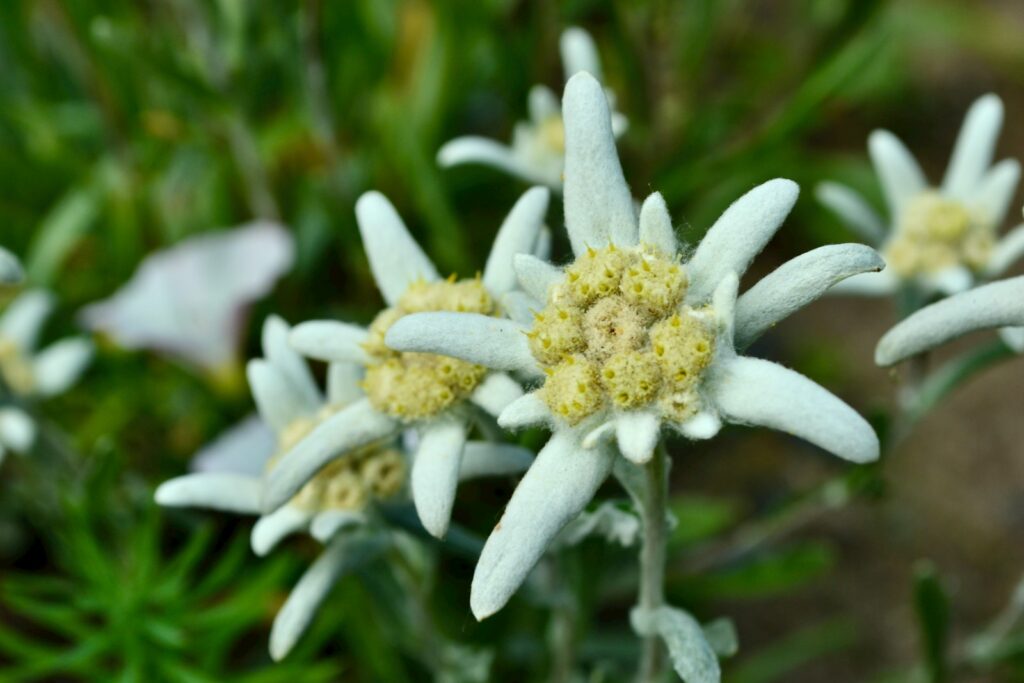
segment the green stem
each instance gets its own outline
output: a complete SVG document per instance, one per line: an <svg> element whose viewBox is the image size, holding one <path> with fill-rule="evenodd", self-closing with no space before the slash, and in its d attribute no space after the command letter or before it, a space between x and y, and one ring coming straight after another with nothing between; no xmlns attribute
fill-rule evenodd
<svg viewBox="0 0 1024 683"><path fill-rule="evenodd" d="M567 683L572 680L575 667L576 649L576 628L577 614L575 598L564 576L564 554L560 551L549 557L547 565L547 587L550 592L553 603L552 613L548 636L552 655L550 678L551 683Z"/></svg>
<svg viewBox="0 0 1024 683"><path fill-rule="evenodd" d="M640 563L639 609L650 615L664 605L664 585L667 533L666 517L667 501L667 455L663 446L659 446L648 464L644 467L645 477L644 498L642 502L643 534ZM638 671L637 680L641 683L649 683L658 679L662 670L663 654L661 642L657 635L645 635Z"/></svg>

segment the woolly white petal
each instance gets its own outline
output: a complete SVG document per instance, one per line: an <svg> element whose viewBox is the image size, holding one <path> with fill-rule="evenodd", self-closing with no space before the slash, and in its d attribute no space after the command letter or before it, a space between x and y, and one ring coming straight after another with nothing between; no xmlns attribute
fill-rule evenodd
<svg viewBox="0 0 1024 683"><path fill-rule="evenodd" d="M466 436L466 426L461 420L443 419L430 423L421 430L421 439L413 460L411 476L411 485L413 500L420 519L425 529L433 536L443 538L447 531L452 511Z"/></svg>
<svg viewBox="0 0 1024 683"><path fill-rule="evenodd" d="M1005 234L997 243L986 267L985 274L989 277L996 277L1002 275L1024 255L1024 225L1019 225Z"/></svg>
<svg viewBox="0 0 1024 683"><path fill-rule="evenodd" d="M368 400L364 399L350 405L319 424L291 450L285 453L268 475L263 501L263 510L270 511L280 507L299 491L325 465L350 451L392 435L398 430L399 426L394 419L374 409Z"/></svg>
<svg viewBox="0 0 1024 683"><path fill-rule="evenodd" d="M769 427L800 437L842 458L859 463L876 460L879 455L879 441L871 426L853 409L835 396L806 377L775 363L755 358L739 357L714 367L707 385L714 404L729 422Z"/></svg>
<svg viewBox="0 0 1024 683"><path fill-rule="evenodd" d="M507 293L501 300L501 305L508 317L517 323L525 327L531 327L535 321L535 312L542 310L545 306L524 292L519 290Z"/></svg>
<svg viewBox="0 0 1024 683"><path fill-rule="evenodd" d="M347 404L355 401L362 397L364 393L360 385L363 375L363 367L357 364L342 362L333 362L328 365L327 376L327 400L333 404Z"/></svg>
<svg viewBox="0 0 1024 683"><path fill-rule="evenodd" d="M553 239L551 230L544 224L538 233L535 243L531 252L533 255L542 260L549 260L551 255L552 241Z"/></svg>
<svg viewBox="0 0 1024 683"><path fill-rule="evenodd" d="M292 534L306 529L310 522L311 513L289 504L259 518L251 530L250 541L253 552L259 556L263 556L270 552L280 541Z"/></svg>
<svg viewBox="0 0 1024 683"><path fill-rule="evenodd" d="M656 414L648 412L631 412L620 415L616 420L616 436L619 449L623 456L637 464L644 464L650 460L657 444L660 430L660 419Z"/></svg>
<svg viewBox="0 0 1024 683"><path fill-rule="evenodd" d="M639 217L639 239L641 243L651 245L667 255L674 255L678 249L677 242L670 215L664 199L660 193L656 192L648 196L644 201L641 207Z"/></svg>
<svg viewBox="0 0 1024 683"><path fill-rule="evenodd" d="M869 153L878 176L892 217L896 219L907 201L927 189L927 181L916 160L897 137L888 131L876 130L869 137Z"/></svg>
<svg viewBox="0 0 1024 683"><path fill-rule="evenodd" d="M1001 101L995 94L988 94L977 99L968 110L958 136L942 185L943 193L963 201L969 199L991 163L1003 118L1003 106Z"/></svg>
<svg viewBox="0 0 1024 683"><path fill-rule="evenodd" d="M339 578L345 574L353 571L379 553L386 541L381 536L353 538L343 535L333 540L298 582L274 620L271 632L269 648L271 656L277 662L289 653L311 622L317 610Z"/></svg>
<svg viewBox="0 0 1024 683"><path fill-rule="evenodd" d="M3 247L0 247L0 284L9 285L20 283L24 277L24 273L20 262L13 254Z"/></svg>
<svg viewBox="0 0 1024 683"><path fill-rule="evenodd" d="M327 510L316 515L310 526L310 533L314 538L322 543L328 543L335 534L342 530L364 524L367 518L363 513L346 510Z"/></svg>
<svg viewBox="0 0 1024 683"><path fill-rule="evenodd" d="M264 357L277 367L285 378L292 386L296 396L302 400L307 412L313 412L318 409L323 399L306 361L289 343L289 336L292 329L285 320L276 315L271 315L265 320L262 330L262 344Z"/></svg>
<svg viewBox="0 0 1024 683"><path fill-rule="evenodd" d="M499 297L512 290L516 284L516 275L513 269L513 259L516 254L532 252L547 211L551 191L543 187L534 187L527 191L515 204L499 230L485 266L482 280L485 287L492 295Z"/></svg>
<svg viewBox="0 0 1024 683"><path fill-rule="evenodd" d="M707 300L727 273L734 272L741 277L753 259L771 239L789 213L799 194L799 187L793 181L779 178L765 182L743 195L730 206L708 231L686 266L690 282L686 297L688 303L699 303Z"/></svg>
<svg viewBox="0 0 1024 683"><path fill-rule="evenodd" d="M551 89L543 85L535 85L530 90L528 94L528 110L531 121L535 123L540 123L555 116L560 116L560 104L556 95Z"/></svg>
<svg viewBox="0 0 1024 683"><path fill-rule="evenodd" d="M491 442L476 442L472 441L466 443L458 475L459 481L463 481L482 477L511 475L520 473L528 469L533 461L533 454L525 448L511 444Z"/></svg>
<svg viewBox="0 0 1024 683"><path fill-rule="evenodd" d="M598 52L595 44L589 33L578 27L570 27L563 31L560 37L560 51L566 81L577 73L583 71L588 72L599 81L603 80Z"/></svg>
<svg viewBox="0 0 1024 683"><path fill-rule="evenodd" d="M719 327L719 343L729 350L734 349L735 311L736 307L739 283L737 273L729 272L721 280L712 297L712 304Z"/></svg>
<svg viewBox="0 0 1024 683"><path fill-rule="evenodd" d="M289 337L292 347L305 356L318 360L330 362L334 361L362 364L368 363L368 358L361 344L366 341L368 334L367 330L360 326L343 322L326 320L318 320L301 323L294 327Z"/></svg>
<svg viewBox="0 0 1024 683"><path fill-rule="evenodd" d="M192 471L213 473L218 472L240 474L261 478L267 463L277 449L277 437L271 428L256 415L250 415L223 432L214 440L197 452L191 463Z"/></svg>
<svg viewBox="0 0 1024 683"><path fill-rule="evenodd" d="M477 564L472 583L470 603L474 616L480 621L501 609L525 579L554 536L584 508L610 473L615 456L615 449L604 447L587 450L581 450L578 432L567 430L556 431L540 453L516 489L502 517L487 540Z"/></svg>
<svg viewBox="0 0 1024 683"><path fill-rule="evenodd" d="M31 290L21 294L11 302L0 318L0 337L11 340L24 352L29 351L35 347L38 336L46 319L52 311L54 306L53 297L47 292L40 290Z"/></svg>
<svg viewBox="0 0 1024 683"><path fill-rule="evenodd" d="M509 405L498 417L498 425L505 429L514 429L538 425L548 425L552 423L553 416L547 405L540 397L536 391L526 394Z"/></svg>
<svg viewBox="0 0 1024 683"><path fill-rule="evenodd" d="M1024 353L1024 327L1005 327L999 329L998 333L1000 337L1007 346L1017 353Z"/></svg>
<svg viewBox="0 0 1024 683"><path fill-rule="evenodd" d="M840 281L828 290L828 294L835 294L865 296L889 296L895 293L901 286L901 280L892 269L886 269L879 272L868 272L854 275Z"/></svg>
<svg viewBox="0 0 1024 683"><path fill-rule="evenodd" d="M816 188L815 194L819 201L840 217L846 224L862 238L871 245L878 245L883 241L886 230L882 220L871 206L854 190L844 185L833 182L822 182Z"/></svg>
<svg viewBox="0 0 1024 683"><path fill-rule="evenodd" d="M32 418L25 412L19 408L9 406L0 409L0 445L18 453L25 453L30 449L36 438L37 428Z"/></svg>
<svg viewBox="0 0 1024 683"><path fill-rule="evenodd" d="M523 396L523 389L518 383L505 373L495 372L487 375L483 381L474 391L470 398L473 402L495 417L499 415L514 401Z"/></svg>
<svg viewBox="0 0 1024 683"><path fill-rule="evenodd" d="M585 434L581 444L585 449L591 449L610 440L615 434L615 420L608 420Z"/></svg>
<svg viewBox="0 0 1024 683"><path fill-rule="evenodd" d="M471 136L466 136L451 140L442 146L437 155L437 161L440 166L447 167L469 163L474 163L494 167L505 171L514 176L533 182L549 183L551 179L539 176L537 172L519 158L510 147L486 138Z"/></svg>
<svg viewBox="0 0 1024 683"><path fill-rule="evenodd" d="M722 427L722 422L717 413L705 410L695 415L683 423L676 425L677 430L686 437L693 440L706 440L712 438L718 434Z"/></svg>
<svg viewBox="0 0 1024 683"><path fill-rule="evenodd" d="M742 295L738 300L736 316L736 348L745 348L771 327L791 314L818 298L836 283L855 274L882 270L886 263L874 249L860 244L840 244L820 247L790 260L762 279Z"/></svg>
<svg viewBox="0 0 1024 683"><path fill-rule="evenodd" d="M78 380L92 358L93 346L90 340L83 338L69 338L55 342L37 354L33 360L33 370L35 378L35 391L42 396L52 396L64 392Z"/></svg>
<svg viewBox="0 0 1024 683"><path fill-rule="evenodd" d="M395 322L387 332L384 343L396 350L439 354L458 358L496 370L519 371L533 375L539 374L538 366L529 349L526 333L527 328L513 321L473 313L431 312L407 315Z"/></svg>
<svg viewBox="0 0 1024 683"><path fill-rule="evenodd" d="M908 317L889 330L880 340L875 352L876 364L888 366L973 331L1003 327L1024 325L1024 276L1009 279L984 285L926 306Z"/></svg>
<svg viewBox="0 0 1024 683"><path fill-rule="evenodd" d="M155 501L160 505L174 507L199 507L222 511L249 514L259 513L261 482L259 478L244 475L223 473L195 473L181 476L165 482L158 487L155 493Z"/></svg>
<svg viewBox="0 0 1024 683"><path fill-rule="evenodd" d="M357 202L355 209L357 221L371 270L382 296L389 305L394 305L412 283L421 280L433 281L439 279L436 268L410 234L392 204L380 192L370 191L362 195Z"/></svg>
<svg viewBox="0 0 1024 683"><path fill-rule="evenodd" d="M986 220L994 226L1000 226L1004 220L1016 191L1021 171L1019 162L1013 159L1008 159L998 163L989 170L982 179L975 195L971 197Z"/></svg>
<svg viewBox="0 0 1024 683"><path fill-rule="evenodd" d="M560 283L564 278L564 272L559 268L530 254L519 254L514 257L513 264L518 280L524 291L539 302L546 302L550 288Z"/></svg>
<svg viewBox="0 0 1024 683"><path fill-rule="evenodd" d="M305 403L279 369L264 359L251 359L247 365L247 376L251 391L261 418L277 432L281 432L297 419L308 416Z"/></svg>
<svg viewBox="0 0 1024 683"><path fill-rule="evenodd" d="M602 247L611 242L621 246L631 246L637 244L637 219L631 194L624 178L615 145L607 98L599 82L586 72L580 72L568 79L563 98L563 112L566 146L564 192L565 222L574 253L581 254L589 247Z"/></svg>

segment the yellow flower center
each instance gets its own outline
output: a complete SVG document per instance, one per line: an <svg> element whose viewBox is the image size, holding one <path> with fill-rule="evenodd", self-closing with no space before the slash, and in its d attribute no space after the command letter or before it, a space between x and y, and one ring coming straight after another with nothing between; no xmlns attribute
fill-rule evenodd
<svg viewBox="0 0 1024 683"><path fill-rule="evenodd" d="M388 348L383 342L387 331L395 321L410 313L438 311L470 312L493 316L496 311L494 302L478 278L464 281L420 282L411 285L396 305L381 312L370 326L368 339L363 346L371 360L367 366L363 387L373 407L403 421L410 422L432 417L469 396L485 376L486 368L465 361L435 354L411 352L397 352Z"/></svg>
<svg viewBox="0 0 1024 683"><path fill-rule="evenodd" d="M981 269L989 260L995 241L994 226L969 211L962 203L944 198L936 192L926 192L912 199L902 211L893 236L883 250L887 264L903 277L934 273L958 265L964 265L975 271Z"/></svg>
<svg viewBox="0 0 1024 683"><path fill-rule="evenodd" d="M31 360L12 339L0 337L0 376L5 384L14 392L22 395L31 393L35 387L35 377Z"/></svg>
<svg viewBox="0 0 1024 683"><path fill-rule="evenodd" d="M558 114L547 118L537 126L538 136L546 146L560 155L564 155L565 151L565 132L563 120Z"/></svg>
<svg viewBox="0 0 1024 683"><path fill-rule="evenodd" d="M612 245L600 250L589 249L567 269L564 282L550 291L546 307L535 315L535 322L528 334L531 351L548 376L539 394L553 412L572 425L605 408L637 409L656 404L664 418L681 423L698 412L701 406L697 387L702 372L712 359L715 340L709 308L697 310L683 304L688 282L685 271L679 261L647 246L623 250Z"/></svg>

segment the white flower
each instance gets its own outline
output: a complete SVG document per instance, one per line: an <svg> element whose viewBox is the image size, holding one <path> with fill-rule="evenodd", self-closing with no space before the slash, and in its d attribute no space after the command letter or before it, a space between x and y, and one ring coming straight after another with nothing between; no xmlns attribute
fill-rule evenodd
<svg viewBox="0 0 1024 683"><path fill-rule="evenodd" d="M530 182L546 185L556 190L561 189L564 165L565 143L564 128L557 96L547 86L537 85L530 90L528 102L529 121L517 123L510 146L476 136L459 137L446 143L438 152L438 163L445 167L468 163L478 163L495 167ZM573 27L565 30L560 38L560 48L566 80L579 71L586 71L601 80L600 62L594 41L585 30ZM629 127L626 117L616 112L612 119L613 129L618 137ZM607 89L606 94L613 111L615 100L614 93Z"/></svg>
<svg viewBox="0 0 1024 683"><path fill-rule="evenodd" d="M383 344L384 335L393 323L408 314L423 311L475 311L492 327L513 329L516 323L496 316L501 311L520 307L512 264L513 254L532 251L542 242L541 229L550 194L545 188L532 188L521 197L501 226L481 278L465 280L441 279L432 263L412 238L392 205L380 193L368 192L357 201L356 215L373 275L388 307L379 313L369 328L336 321L316 321L300 324L291 335L292 345L305 355L321 360L357 363L366 370L362 386L367 396L322 423L294 447L270 473L264 504L269 511L281 505L322 468L366 444L412 427L419 437L411 473L412 496L422 524L432 535L443 537L448 527L468 432L480 410L495 416L523 394L520 385L505 373L489 371L480 365L431 354L394 352Z"/></svg>
<svg viewBox="0 0 1024 683"><path fill-rule="evenodd" d="M869 152L882 187L888 210L888 219L884 221L855 191L838 183L822 183L817 189L817 198L842 218L869 243L880 248L888 266L882 273L854 276L835 289L839 292L876 295L888 295L911 283L927 293L951 294L971 288L976 281L999 277L1024 253L1024 225L998 239L997 231L1003 221L1020 176L1020 164L1012 158L991 164L1003 117L1003 102L993 94L978 98L967 113L941 186L932 187L911 153L892 133L880 129L869 136Z"/></svg>
<svg viewBox="0 0 1024 683"><path fill-rule="evenodd" d="M274 223L256 222L231 230L192 237L168 249L149 255L140 265L131 280L109 299L88 306L83 312L83 321L89 328L107 333L120 345L130 349L153 349L187 361L215 375L227 372L236 365L239 344L248 306L268 293L279 278L291 268L294 258L294 241L289 231Z"/></svg>
<svg viewBox="0 0 1024 683"><path fill-rule="evenodd" d="M919 310L896 325L883 336L876 347L875 358L877 364L887 367L910 357L930 350L946 342L971 332L983 330L1016 326L1010 329L1020 329L1024 324L1024 276L987 284L936 302Z"/></svg>
<svg viewBox="0 0 1024 683"><path fill-rule="evenodd" d="M20 283L24 276L22 267L18 259L13 254L3 247L0 247L0 285L10 285Z"/></svg>
<svg viewBox="0 0 1024 683"><path fill-rule="evenodd" d="M324 552L303 576L276 617L270 639L270 653L277 660L285 656L303 633L336 580L380 554L392 541L390 530L374 515L372 502L399 499L407 486L407 459L397 430L368 441L323 468L292 497L271 513L261 514L267 469L291 457L292 447L317 428L365 401L360 385L362 369L354 363L334 362L329 365L326 397L317 386L304 359L287 343L291 328L281 319L272 315L263 326L264 357L250 361L247 374L261 418L247 419L198 453L194 461L195 472L167 481L156 490L155 501L164 506L192 506L260 516L252 531L251 542L255 554L266 555L286 536L304 531L326 545ZM532 460L530 454L516 447L478 442L467 443L458 479L519 472Z"/></svg>
<svg viewBox="0 0 1024 683"><path fill-rule="evenodd" d="M426 313L408 316L393 324L385 340L390 347L411 352L446 353L467 361L536 378L540 385L502 411L498 423L508 429L537 423L549 426L554 433L520 483L482 552L472 584L471 607L478 619L498 611L520 585L557 532L582 510L608 475L619 451L636 464L649 461L664 423L693 440L713 437L724 421L771 427L803 438L850 461L865 462L877 458L880 444L870 426L850 407L804 376L772 362L736 355L764 331L850 274L880 269L883 264L874 250L858 244L823 247L788 262L737 299L738 278L783 222L799 192L792 181L777 179L755 188L729 207L685 263L663 199L657 192L648 197L637 214L617 156L607 101L597 80L583 72L569 80L563 101L566 129L565 220L576 261L563 269L521 253L514 262L521 285L534 297L539 314L500 324L484 316L461 313Z"/></svg>
<svg viewBox="0 0 1024 683"><path fill-rule="evenodd" d="M32 290L19 295L0 316L0 461L8 450L23 454L34 444L36 428L32 419L24 407L25 403L63 393L80 378L92 355L92 345L89 340L77 337L60 340L36 352L37 341L45 320L53 310L53 298L42 290Z"/></svg>

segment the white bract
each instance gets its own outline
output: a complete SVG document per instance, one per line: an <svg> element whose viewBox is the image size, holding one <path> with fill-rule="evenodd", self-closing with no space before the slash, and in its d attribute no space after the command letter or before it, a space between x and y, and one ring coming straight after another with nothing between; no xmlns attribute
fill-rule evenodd
<svg viewBox="0 0 1024 683"><path fill-rule="evenodd" d="M877 130L869 138L869 152L884 193L888 213L885 221L852 189L830 181L817 187L817 197L871 245L878 246L888 265L883 272L852 277L835 289L839 292L887 296L910 284L929 294L940 292L946 295L966 290L976 283L1002 275L1024 252L1024 225L998 238L998 230L1004 220L1020 176L1020 164L1012 158L991 164L1003 117L1003 102L993 94L978 98L967 113L941 186L931 186L916 160L899 139L887 130Z"/></svg>
<svg viewBox="0 0 1024 683"><path fill-rule="evenodd" d="M275 223L257 222L227 231L191 237L172 247L149 255L140 265L130 281L108 299L88 306L82 315L85 326L110 335L117 344L130 349L152 349L186 361L216 376L231 372L238 362L237 355L248 307L268 293L279 278L291 268L294 260L294 241L289 231Z"/></svg>
<svg viewBox="0 0 1024 683"><path fill-rule="evenodd" d="M12 285L20 283L25 275L19 260L10 252L6 249L0 246L0 285Z"/></svg>
<svg viewBox="0 0 1024 683"><path fill-rule="evenodd" d="M8 450L17 453L26 453L35 441L36 427L24 404L61 394L77 381L91 359L93 348L89 340L79 337L67 338L53 343L36 352L37 341L47 318L53 310L54 303L51 294L40 290L31 290L21 294L9 305L0 318L0 462Z"/></svg>
<svg viewBox="0 0 1024 683"><path fill-rule="evenodd" d="M486 138L471 136L457 138L448 142L438 152L438 163L445 167L468 163L476 163L493 166L529 182L542 184L558 190L562 187L565 150L565 135L561 109L556 95L547 86L535 85L529 93L528 105L529 119L515 126L511 145L505 145ZM574 27L564 31L560 39L560 48L566 80L581 71L586 71L601 80L600 60L593 39L585 30ZM624 133L628 125L627 117L615 112L611 120L616 137ZM615 96L610 90L605 90L608 101L614 112Z"/></svg>
<svg viewBox="0 0 1024 683"><path fill-rule="evenodd" d="M473 311L494 328L514 327L516 323L498 316L515 303L512 255L536 249L541 238L541 229L550 196L545 188L533 188L522 196L501 226L482 276L460 281L440 278L433 264L412 238L392 205L380 193L368 192L357 201L356 216L373 275L388 307L378 314L369 328L336 321L316 321L299 324L291 335L291 345L308 357L326 361L355 363L365 372L361 385L366 396L322 422L304 438L271 470L264 500L265 509L274 510L284 503L323 468L346 458L365 445L412 428L418 437L411 473L412 496L422 524L432 534L441 538L447 531L469 431L481 410L495 416L523 394L520 385L505 373L437 354L396 352L383 345L388 328L404 316L424 311ZM524 463L517 457L506 461L513 472ZM501 464L502 447L494 446L495 466Z"/></svg>
<svg viewBox="0 0 1024 683"><path fill-rule="evenodd" d="M511 428L543 423L554 433L520 483L483 550L473 580L471 606L477 618L485 618L505 605L559 530L578 515L606 479L619 452L637 464L650 460L663 424L694 440L714 437L724 421L771 427L803 438L850 461L865 462L878 458L879 444L873 430L853 409L804 376L774 363L736 354L771 326L846 276L883 268L879 255L864 245L837 245L814 250L784 265L737 299L738 278L783 222L799 193L793 182L777 178L754 189L730 206L686 261L662 198L657 192L648 197L637 214L618 159L607 99L598 81L583 72L569 79L563 102L566 130L565 221L576 260L563 269L522 253L514 261L522 287L534 298L535 315L520 313L518 320L498 323L485 316L451 311L404 316L389 329L385 343L404 352L439 353L537 379L537 387L500 413L499 424Z"/></svg>
<svg viewBox="0 0 1024 683"><path fill-rule="evenodd" d="M942 344L971 332L1012 326L1019 330L1024 324L1024 276L987 284L936 302L919 310L896 325L883 336L876 347L875 358L877 364L884 366L892 365L918 354L926 352Z"/></svg>

